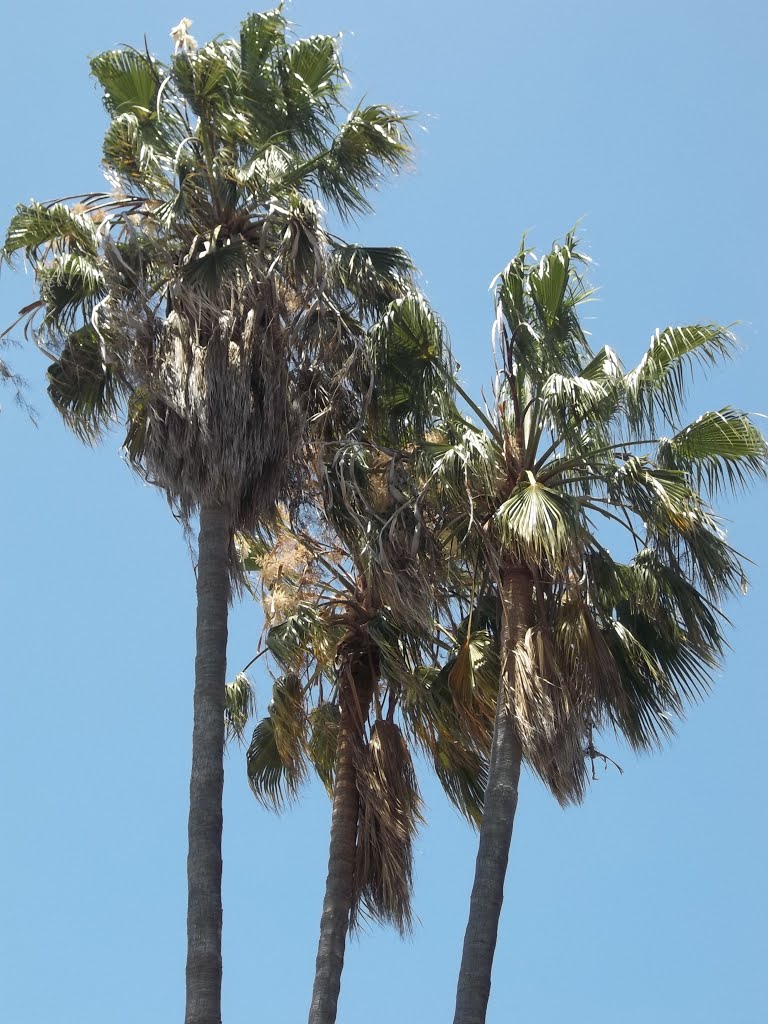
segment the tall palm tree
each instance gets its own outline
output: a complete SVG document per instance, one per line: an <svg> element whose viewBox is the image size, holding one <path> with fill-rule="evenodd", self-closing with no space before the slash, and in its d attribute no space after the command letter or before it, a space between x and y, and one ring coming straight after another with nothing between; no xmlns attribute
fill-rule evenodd
<svg viewBox="0 0 768 1024"><path fill-rule="evenodd" d="M268 544L249 542L246 568L258 570L267 624L266 647L279 671L269 715L256 726L248 753L249 780L259 800L278 809L297 791L311 763L333 799L328 871L309 1024L332 1024L336 1016L347 933L363 915L391 923L402 933L411 927L412 839L420 817L420 799L409 746L418 745L433 762L449 796L470 820L479 820L490 742L496 672L478 673L478 684L454 700L447 670L424 667L437 660L436 627L449 613L453 582L419 506L420 481L413 474L414 443L423 437L425 427L450 405L450 361L444 357L441 325L417 294L395 301L369 333L376 374L363 420L352 438L317 445L315 492L291 524L284 522ZM484 726L470 733L462 728L469 719Z"/></svg>
<svg viewBox="0 0 768 1024"><path fill-rule="evenodd" d="M183 23L174 30L178 50L168 64L133 48L108 51L90 62L109 116L102 157L110 191L76 197L77 201L19 206L8 230L3 257L22 252L34 270L39 298L19 313L27 331L51 359L48 394L67 422L89 443L117 420L126 424L125 447L133 466L162 489L184 522L199 515L197 636L188 864L187 1024L219 1024L221 975L221 848L226 641L234 532L251 529L272 510L279 495L301 485L297 456L303 439L319 421L327 429L344 400L347 379L366 372L360 343L373 311L405 291L412 269L403 251L346 245L323 226L322 201L346 217L369 209L366 191L409 157L405 119L384 105L356 106L340 121L345 80L337 40L325 35L290 41L281 8L244 19L239 40L214 41L198 49Z"/></svg>
<svg viewBox="0 0 768 1024"><path fill-rule="evenodd" d="M714 365L731 351L732 335L714 323L658 329L638 365L627 373L611 348L592 352L578 318L578 306L590 295L576 238L571 234L540 259L524 247L497 278L494 338L500 361L491 410L474 407L483 428L466 428L455 442L431 446L432 481L446 516L443 529L475 575L477 589L495 599L500 671L494 734L473 889L458 982L455 1024L481 1024L485 1017L522 761L526 762L562 804L583 800L600 730L616 731L638 751L655 747L672 733L674 719L707 692L726 645L721 601L746 585L741 559L729 544L710 503L723 491L744 487L768 469L767 443L747 415L727 406L683 425L682 414L690 370ZM599 526L610 527L610 538L601 535Z"/></svg>

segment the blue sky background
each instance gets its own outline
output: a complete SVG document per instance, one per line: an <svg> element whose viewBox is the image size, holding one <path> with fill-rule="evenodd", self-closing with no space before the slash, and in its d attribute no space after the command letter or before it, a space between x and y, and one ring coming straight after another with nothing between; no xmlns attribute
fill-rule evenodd
<svg viewBox="0 0 768 1024"><path fill-rule="evenodd" d="M580 218L600 293L588 310L596 344L609 343L630 363L658 325L695 320L741 321L737 361L695 389L690 414L727 403L768 411L765 295L766 7L760 2L499 2L452 6L438 0L373 2L295 0L289 11L302 33L342 31L353 93L420 113L415 168L380 194L376 215L355 229L372 244L406 244L423 270L425 288L446 321L466 379L475 391L491 376L489 282L513 253L525 228L534 244L545 247ZM36 430L5 391L0 424L1 817L0 844L0 1015L16 1024L157 1024L182 1018L186 823L193 662L194 590L189 551L161 496L134 478L119 458L119 437L90 452L67 434L45 400L43 357L21 348L7 355L28 381L40 423ZM731 609L733 652L711 701L693 710L672 747L652 759L617 753L625 772L602 772L584 807L563 812L531 777L522 784L488 1024L514 1019L532 1024L757 1024L766 1018L765 746L768 561L765 489L730 506L732 540L756 561L749 596ZM246 8L233 2L32 3L3 15L1 220L5 226L16 202L96 189L103 117L85 57L124 41L169 52L168 30L185 14L199 40L235 32ZM306 1020L327 856L328 800L317 787L279 820L260 809L246 787L243 753L234 749L226 766L224 1021L290 1024ZM449 1021L477 840L428 777L424 780L430 823L418 840L416 910L421 921L411 942L377 928L350 945L338 1024ZM244 603L231 616L230 674L250 659L260 634L256 609ZM2 272L0 322L7 325L31 294L29 279ZM261 710L269 701L269 681L256 674Z"/></svg>

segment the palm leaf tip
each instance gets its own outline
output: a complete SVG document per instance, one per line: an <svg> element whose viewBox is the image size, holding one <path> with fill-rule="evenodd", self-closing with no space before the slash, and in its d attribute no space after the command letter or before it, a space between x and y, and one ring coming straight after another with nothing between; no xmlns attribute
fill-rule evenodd
<svg viewBox="0 0 768 1024"><path fill-rule="evenodd" d="M637 432L654 426L657 420L676 425L679 421L691 372L695 366L713 367L731 355L736 343L735 336L729 328L716 324L693 324L666 328L655 332L648 348L638 365L626 375L624 380L627 417L630 426Z"/></svg>
<svg viewBox="0 0 768 1024"><path fill-rule="evenodd" d="M762 433L747 414L728 407L702 415L671 438L660 441L657 455L660 465L687 472L695 485L714 497L725 491L736 492L746 489L753 480L768 477L768 444Z"/></svg>

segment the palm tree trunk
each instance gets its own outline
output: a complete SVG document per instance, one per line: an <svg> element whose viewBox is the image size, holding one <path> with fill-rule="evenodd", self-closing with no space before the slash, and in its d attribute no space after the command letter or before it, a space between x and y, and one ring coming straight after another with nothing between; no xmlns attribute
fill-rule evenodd
<svg viewBox="0 0 768 1024"><path fill-rule="evenodd" d="M321 920L316 967L308 1024L335 1024L347 936L353 899L359 806L357 783L357 758L364 739L364 729L378 672L375 656L365 644L343 660L339 678L341 714L337 747L328 868Z"/></svg>
<svg viewBox="0 0 768 1024"><path fill-rule="evenodd" d="M515 650L532 621L531 578L525 570L513 567L506 570L502 580L502 617L500 641L502 664L488 779L475 873L458 982L454 1024L484 1024L491 985L491 974L516 807L522 756L522 749L513 716L508 706L507 687L514 669Z"/></svg>
<svg viewBox="0 0 768 1024"><path fill-rule="evenodd" d="M228 604L230 594L228 558L231 526L228 513L219 506L203 505L200 514L199 551L197 577L197 613L194 712L188 836L188 896L185 1024L221 1024L221 995L222 961L221 954L222 908L221 893L222 863L224 715Z"/></svg>

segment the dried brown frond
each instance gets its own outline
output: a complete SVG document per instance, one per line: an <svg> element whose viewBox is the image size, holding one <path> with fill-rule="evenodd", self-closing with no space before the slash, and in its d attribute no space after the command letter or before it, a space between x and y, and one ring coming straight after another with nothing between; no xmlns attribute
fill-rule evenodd
<svg viewBox="0 0 768 1024"><path fill-rule="evenodd" d="M278 585L281 580L288 580L301 579L307 575L315 577L317 573L312 564L313 557L309 549L288 534L281 534L273 547L262 559L260 572L263 583L268 588Z"/></svg>
<svg viewBox="0 0 768 1024"><path fill-rule="evenodd" d="M380 514L384 513L391 509L393 505L393 500L389 490L386 470L381 468L372 468L369 475L368 486L370 493L371 504L374 511Z"/></svg>
<svg viewBox="0 0 768 1024"><path fill-rule="evenodd" d="M424 436L425 441L430 444L446 444L449 436L443 431L434 429L432 430L425 431Z"/></svg>
<svg viewBox="0 0 768 1024"><path fill-rule="evenodd" d="M353 909L349 928L358 927L365 916L393 924L402 935L412 930L413 840L421 817L421 803L416 776L407 746L399 729L394 723L379 718L373 727L369 743L358 751L357 782L360 804Z"/></svg>
<svg viewBox="0 0 768 1024"><path fill-rule="evenodd" d="M544 782L561 804L578 803L584 798L588 782L585 752L590 735L586 705L576 676L564 676L558 669L551 641L545 629L529 629L514 651L514 665L508 676L507 701L513 712L525 759L533 770Z"/></svg>

